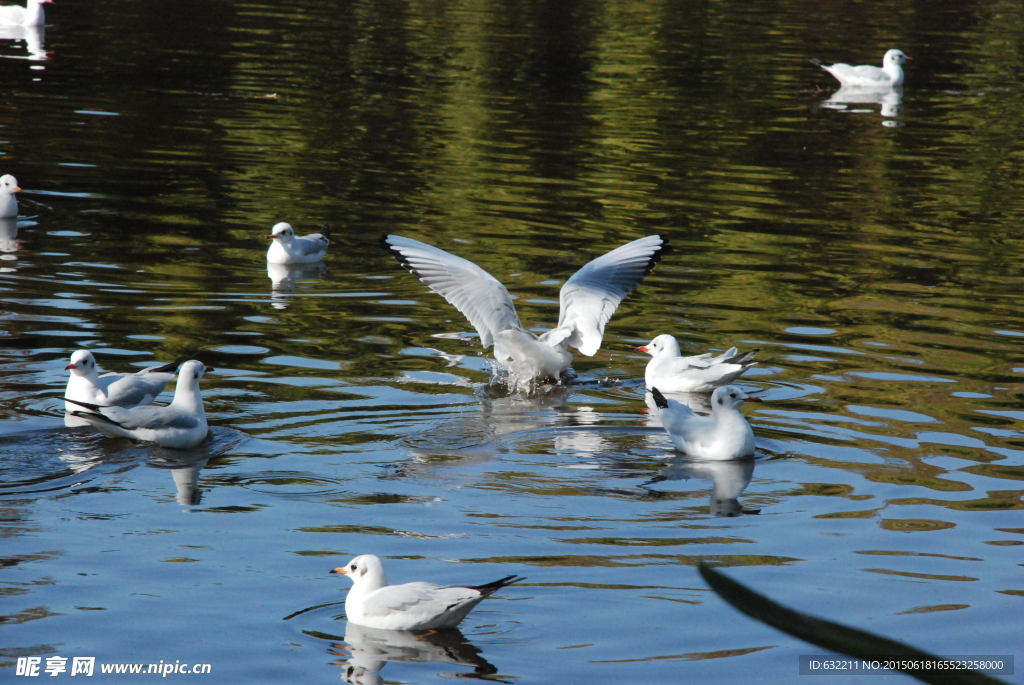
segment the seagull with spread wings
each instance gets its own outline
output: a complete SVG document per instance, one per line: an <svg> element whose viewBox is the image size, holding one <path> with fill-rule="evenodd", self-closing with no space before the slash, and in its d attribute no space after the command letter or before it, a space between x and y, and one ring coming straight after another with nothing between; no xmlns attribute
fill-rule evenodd
<svg viewBox="0 0 1024 685"><path fill-rule="evenodd" d="M508 290L491 275L472 262L420 241L395 235L384 237L386 246L401 264L460 311L476 329L485 348L494 345L494 357L498 362L514 361L509 371L518 382L526 382L548 378L559 379L572 362L571 345L587 356L594 356L601 344L605 325L623 299L642 282L667 248L667 241L656 234L635 240L589 262L569 278L561 288L559 321L556 327L538 336L522 325Z"/></svg>

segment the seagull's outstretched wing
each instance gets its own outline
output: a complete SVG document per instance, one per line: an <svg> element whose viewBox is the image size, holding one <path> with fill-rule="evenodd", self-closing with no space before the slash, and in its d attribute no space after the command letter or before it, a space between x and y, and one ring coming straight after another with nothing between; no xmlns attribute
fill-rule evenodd
<svg viewBox="0 0 1024 685"><path fill-rule="evenodd" d="M485 348L493 344L495 335L503 330L512 329L523 330L508 290L492 276L478 266L467 260L430 245L412 239L394 235L389 235L384 238L385 245L396 259L424 283L458 309L476 329Z"/></svg>
<svg viewBox="0 0 1024 685"><path fill-rule="evenodd" d="M569 345L578 348L583 355L593 356L601 345L604 327L624 297L640 284L657 263L667 246L667 241L656 234L633 241L591 261L574 274L561 288L561 307L558 327L548 334L548 340L553 343L567 338Z"/></svg>

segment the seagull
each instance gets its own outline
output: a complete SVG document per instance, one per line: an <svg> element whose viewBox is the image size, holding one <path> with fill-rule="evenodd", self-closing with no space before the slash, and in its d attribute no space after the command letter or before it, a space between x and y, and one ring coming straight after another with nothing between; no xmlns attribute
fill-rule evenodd
<svg viewBox="0 0 1024 685"><path fill-rule="evenodd" d="M287 223L281 222L273 226L271 233L267 238L274 240L267 252L267 262L273 264L299 264L316 262L324 259L330 240L330 224L324 224L319 233L296 238L293 227Z"/></svg>
<svg viewBox="0 0 1024 685"><path fill-rule="evenodd" d="M811 62L817 65L834 76L844 86L874 89L884 89L902 85L904 77L902 66L905 62L914 60L897 49L890 49L884 55L882 68L869 65L852 66L844 63L838 63L831 65L825 65L819 60L812 58Z"/></svg>
<svg viewBox="0 0 1024 685"><path fill-rule="evenodd" d="M699 416L683 403L673 400L667 400L657 387L651 389L661 423L669 434L676 448L694 457L711 460L729 460L752 456L755 450L753 431L745 418L737 408L745 402L761 402L760 398L748 396L735 386L723 386L715 390L711 396L712 417Z"/></svg>
<svg viewBox="0 0 1024 685"><path fill-rule="evenodd" d="M207 437L208 428L198 381L205 373L215 370L194 359L183 363L180 367L174 397L169 406L139 406L131 408L98 405L68 398L64 399L89 411L75 410L70 413L86 421L109 437L127 437L136 440L154 442L165 447L180 449L195 447Z"/></svg>
<svg viewBox="0 0 1024 685"><path fill-rule="evenodd" d="M735 346L715 358L710 353L682 358L677 340L671 335L661 334L646 345L635 349L640 352L645 352L653 356L646 366L645 379L647 387L658 387L662 392L681 393L708 392L732 382L757 362L751 360L758 350L753 350L740 355Z"/></svg>
<svg viewBox="0 0 1024 685"><path fill-rule="evenodd" d="M37 26L45 24L45 13L42 5L50 3L54 0L27 0L27 6L23 8L19 6L6 6L0 7L0 25L29 26Z"/></svg>
<svg viewBox="0 0 1024 685"><path fill-rule="evenodd" d="M390 630L421 630L455 628L480 601L502 588L525 579L514 575L480 586L451 586L441 587L427 582L416 582L388 586L381 559L371 554L364 554L354 558L344 566L335 568L330 572L347 575L354 583L345 600L346 616L350 622L369 627Z"/></svg>
<svg viewBox="0 0 1024 685"><path fill-rule="evenodd" d="M14 194L21 191L16 178L8 173L0 177L0 218L16 217L18 214L18 203Z"/></svg>
<svg viewBox="0 0 1024 685"><path fill-rule="evenodd" d="M159 395L174 376L183 360L178 360L166 365L150 367L133 374L123 373L106 373L100 377L95 358L89 350L81 349L72 354L70 362L65 368L71 372L64 396L69 399L101 406L131 407L150 404ZM66 402L66 411L71 412L79 408Z"/></svg>
<svg viewBox="0 0 1024 685"><path fill-rule="evenodd" d="M573 359L568 347L576 347L585 356L593 356L600 347L605 325L623 298L640 284L658 261L667 247L667 241L658 235L648 236L628 243L588 263L566 281L560 292L561 309L557 327L538 336L522 326L510 295L506 288L488 273L472 262L416 240L389 234L384 240L386 246L401 264L460 311L476 329L485 348L493 344L495 359L500 362L515 360L510 370L517 381L526 382L548 378L559 379Z"/></svg>

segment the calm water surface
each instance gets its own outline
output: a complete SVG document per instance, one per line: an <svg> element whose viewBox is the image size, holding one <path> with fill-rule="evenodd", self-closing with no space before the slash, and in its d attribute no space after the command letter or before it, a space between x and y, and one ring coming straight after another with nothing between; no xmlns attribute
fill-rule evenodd
<svg viewBox="0 0 1024 685"><path fill-rule="evenodd" d="M95 656L100 663L209 662L217 682L438 682L455 674L520 682L793 681L799 655L819 651L737 614L706 588L693 567L703 557L788 605L951 655L1014 654L1024 633L1024 433L1024 319L1021 315L1024 10L1015 2L834 4L802 2L587 3L233 2L112 2L51 4L46 34L0 35L0 169L22 185L20 220L0 227L0 631L0 668L12 675L17 656ZM577 384L525 398L487 391L488 365L471 326L378 248L385 231L426 240L478 262L510 287L524 322L539 331L556 322L559 285L584 262L631 239L660 232L676 247L612 318L597 357L576 357ZM643 412L643 356L632 349L668 331L689 351L758 347L761 361L741 383L766 401L748 412L759 441L759 458L751 464L688 463ZM174 452L63 427L61 395L71 352L90 347L105 369L123 371L197 352L218 371L202 380L213 435L200 449ZM392 582L482 583L514 572L529 578L480 605L455 636L380 636L344 621L346 580L326 573L355 553L384 556ZM889 46L914 56L900 102L839 102L832 81L805 58L876 64ZM265 233L278 220L310 233L327 220L337 229L325 267L268 275Z"/></svg>

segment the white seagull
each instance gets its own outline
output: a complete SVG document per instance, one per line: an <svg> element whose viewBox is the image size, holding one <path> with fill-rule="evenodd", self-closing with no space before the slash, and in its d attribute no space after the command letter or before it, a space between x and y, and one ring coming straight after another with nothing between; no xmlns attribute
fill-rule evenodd
<svg viewBox="0 0 1024 685"><path fill-rule="evenodd" d="M844 63L828 65L823 64L820 60L812 59L811 62L817 65L834 76L844 86L871 89L883 89L903 85L904 75L901 64L914 60L897 49L890 49L884 55L882 68L869 65L852 66Z"/></svg>
<svg viewBox="0 0 1024 685"><path fill-rule="evenodd" d="M658 387L662 392L679 393L691 393L708 392L732 382L757 362L751 360L758 350L753 350L740 355L735 346L715 358L710 353L682 358L677 340L669 334L657 335L649 344L635 348L652 356L645 370L646 387Z"/></svg>
<svg viewBox="0 0 1024 685"><path fill-rule="evenodd" d="M71 414L86 421L106 435L112 437L126 437L136 440L153 442L165 447L183 449L194 447L207 438L208 428L198 381L205 373L214 370L195 360L183 362L180 368L174 396L170 406L140 406L129 408L105 406L74 400L69 400L87 411L75 409Z"/></svg>
<svg viewBox="0 0 1024 685"><path fill-rule="evenodd" d="M331 573L346 574L354 583L345 599L346 618L351 622L368 627L390 630L419 630L455 628L478 603L501 588L525 579L514 575L480 586L438 586L424 581L388 586L381 559L371 554L364 554L354 558L344 566L333 569Z"/></svg>
<svg viewBox="0 0 1024 685"><path fill-rule="evenodd" d="M101 406L111 406L130 407L149 404L159 395L174 376L183 359L168 364L146 368L136 373L107 373L100 376L95 358L89 350L81 349L72 354L70 362L65 368L71 372L64 396L69 399ZM65 407L68 412L78 410L78 406L66 402Z"/></svg>
<svg viewBox="0 0 1024 685"><path fill-rule="evenodd" d="M329 224L324 224L320 233L312 234L301 237L296 237L294 229L290 224L282 222L273 226L271 233L267 238L274 240L267 252L267 262L273 264L299 264L316 262L324 259L330 240L330 228Z"/></svg>
<svg viewBox="0 0 1024 685"><path fill-rule="evenodd" d="M753 431L746 419L737 409L745 402L761 402L760 398L748 396L735 386L724 386L715 390L711 396L712 416L707 417L696 414L684 404L675 400L667 400L657 387L651 389L661 423L670 436L676 448L694 457L711 460L729 460L752 456L755 450Z"/></svg>
<svg viewBox="0 0 1024 685"><path fill-rule="evenodd" d="M655 234L628 243L586 264L566 281L560 291L560 314L557 327L538 336L523 327L507 289L491 275L472 262L416 240L395 235L387 235L384 242L395 258L423 282L457 308L476 329L485 348L494 345L494 358L500 362L515 360L510 370L517 384L550 377L557 380L573 361L569 346L576 347L585 356L594 356L601 344L605 325L623 298L641 283L660 258L668 242Z"/></svg>
<svg viewBox="0 0 1024 685"><path fill-rule="evenodd" d="M8 173L0 177L0 218L5 218L16 217L18 214L18 203L14 194L21 191L16 178Z"/></svg>
<svg viewBox="0 0 1024 685"><path fill-rule="evenodd" d="M13 5L0 7L0 25L27 26L37 26L45 24L45 13L42 5L50 3L54 0L27 0L27 6L23 8L19 6Z"/></svg>

